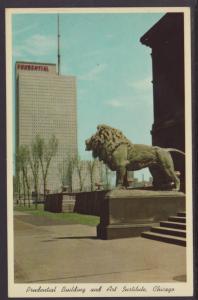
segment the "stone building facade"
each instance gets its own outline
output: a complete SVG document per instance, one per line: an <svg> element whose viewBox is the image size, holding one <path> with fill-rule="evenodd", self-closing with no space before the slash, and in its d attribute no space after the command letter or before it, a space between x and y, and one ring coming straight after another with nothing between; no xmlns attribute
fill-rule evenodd
<svg viewBox="0 0 198 300"><path fill-rule="evenodd" d="M140 39L141 43L151 48L152 49L151 58L152 56L153 79L153 87L154 121L151 132L153 145L157 145L163 147L174 148L179 149L185 152L185 101L184 78L184 18L183 13L167 13L150 29ZM184 189L185 173L185 157L180 154L171 152L174 160L175 169L181 173L182 189Z"/></svg>

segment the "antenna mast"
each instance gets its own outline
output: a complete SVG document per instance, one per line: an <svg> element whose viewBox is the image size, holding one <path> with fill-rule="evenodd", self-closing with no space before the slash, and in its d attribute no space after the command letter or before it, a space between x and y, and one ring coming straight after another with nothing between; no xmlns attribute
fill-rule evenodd
<svg viewBox="0 0 198 300"><path fill-rule="evenodd" d="M58 54L57 52L58 58L58 75L60 75L60 33L59 28L60 30L59 25L59 13L57 16L57 27L58 31L57 35L58 39L57 38L58 46L57 44L58 48Z"/></svg>

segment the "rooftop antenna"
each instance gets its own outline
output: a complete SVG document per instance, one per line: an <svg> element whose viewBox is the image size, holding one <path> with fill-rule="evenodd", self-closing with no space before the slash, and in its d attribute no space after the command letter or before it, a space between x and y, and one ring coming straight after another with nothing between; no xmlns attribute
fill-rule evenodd
<svg viewBox="0 0 198 300"><path fill-rule="evenodd" d="M57 30L58 28L57 37L58 39L57 40L58 46L57 44L58 50L58 55L57 53L58 57L58 75L60 75L60 35L59 28L60 30L59 25L60 25L59 22L59 13L57 16Z"/></svg>

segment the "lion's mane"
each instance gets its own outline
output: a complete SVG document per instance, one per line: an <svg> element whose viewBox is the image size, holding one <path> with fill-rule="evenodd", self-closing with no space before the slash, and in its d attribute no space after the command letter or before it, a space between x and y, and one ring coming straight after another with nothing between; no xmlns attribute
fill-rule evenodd
<svg viewBox="0 0 198 300"><path fill-rule="evenodd" d="M99 157L99 159L104 161L106 163L111 161L111 156L114 151L118 146L122 144L127 144L131 149L132 145L132 144L125 136L120 130L113 128L107 125L102 124L97 126L97 132L90 138L89 142L89 146L92 150L92 154L94 158Z"/></svg>

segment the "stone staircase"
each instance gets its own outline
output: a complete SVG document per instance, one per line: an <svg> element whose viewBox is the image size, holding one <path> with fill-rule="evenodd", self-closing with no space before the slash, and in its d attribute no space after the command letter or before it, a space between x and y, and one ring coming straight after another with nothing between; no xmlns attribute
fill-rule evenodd
<svg viewBox="0 0 198 300"><path fill-rule="evenodd" d="M75 196L67 195L63 195L62 202L62 212L74 212L75 203L76 201Z"/></svg>
<svg viewBox="0 0 198 300"><path fill-rule="evenodd" d="M170 216L167 221L161 221L159 227L153 227L149 230L151 231L143 232L142 232L141 236L145 238L159 241L163 242L170 243L182 246L186 246L186 213L184 212L178 212L176 216Z"/></svg>

